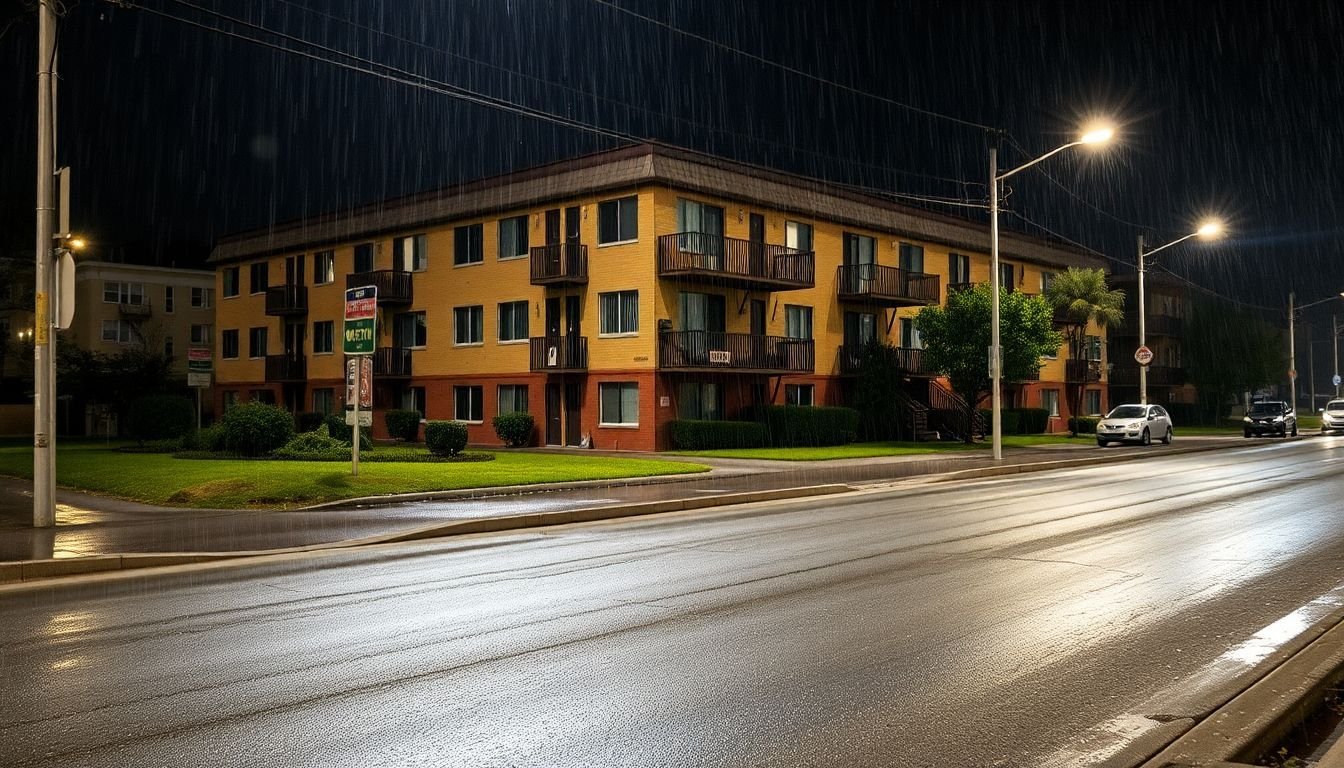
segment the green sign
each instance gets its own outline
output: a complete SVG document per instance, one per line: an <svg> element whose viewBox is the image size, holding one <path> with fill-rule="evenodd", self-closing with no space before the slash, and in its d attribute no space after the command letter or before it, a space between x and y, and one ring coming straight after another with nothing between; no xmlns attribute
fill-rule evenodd
<svg viewBox="0 0 1344 768"><path fill-rule="evenodd" d="M344 319L343 340L343 352L347 355L373 355L376 347L376 302L377 290L374 285L347 289Z"/></svg>

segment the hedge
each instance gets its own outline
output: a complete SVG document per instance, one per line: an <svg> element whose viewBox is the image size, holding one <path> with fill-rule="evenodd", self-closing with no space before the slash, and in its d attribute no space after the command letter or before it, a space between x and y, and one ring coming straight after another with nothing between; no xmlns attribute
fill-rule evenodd
<svg viewBox="0 0 1344 768"><path fill-rule="evenodd" d="M725 448L758 448L768 445L766 426L762 423L751 421L722 421L678 420L670 423L670 435L673 448L681 450L705 450Z"/></svg>
<svg viewBox="0 0 1344 768"><path fill-rule="evenodd" d="M224 436L224 448L229 452L245 456L258 456L268 454L286 444L294 435L294 419L288 411L280 407L253 401L237 405L225 413L221 423Z"/></svg>
<svg viewBox="0 0 1344 768"><path fill-rule="evenodd" d="M313 411L298 412L295 417L296 429L297 433L305 433L315 431L324 424L326 417L321 413Z"/></svg>
<svg viewBox="0 0 1344 768"><path fill-rule="evenodd" d="M859 424L859 411L844 407L826 407L771 405L755 408L753 414L756 420L765 426L768 444L773 447L806 447L840 445L856 441Z"/></svg>
<svg viewBox="0 0 1344 768"><path fill-rule="evenodd" d="M129 436L140 442L181 439L192 431L195 419L194 405L188 398L169 395L147 395L135 399L128 405L127 422Z"/></svg>
<svg viewBox="0 0 1344 768"><path fill-rule="evenodd" d="M1045 433L1048 427L1050 415L1048 410L1041 408L1024 408L1016 409L1020 416L1019 425L1022 434L1040 434Z"/></svg>
<svg viewBox="0 0 1344 768"><path fill-rule="evenodd" d="M507 445L511 447L521 447L531 444L535 425L535 419L528 412L512 412L495 416L492 422L497 437Z"/></svg>
<svg viewBox="0 0 1344 768"><path fill-rule="evenodd" d="M389 435L393 438L399 438L407 442L416 442L419 436L421 416L418 410L392 409L384 412L384 419Z"/></svg>
<svg viewBox="0 0 1344 768"><path fill-rule="evenodd" d="M1079 434L1095 434L1098 423L1100 419L1093 417L1075 417L1068 420L1068 427L1071 432L1075 432Z"/></svg>
<svg viewBox="0 0 1344 768"><path fill-rule="evenodd" d="M433 454L441 456L454 456L461 453L467 445L468 433L465 425L454 421L428 421L425 426L425 441L428 448Z"/></svg>

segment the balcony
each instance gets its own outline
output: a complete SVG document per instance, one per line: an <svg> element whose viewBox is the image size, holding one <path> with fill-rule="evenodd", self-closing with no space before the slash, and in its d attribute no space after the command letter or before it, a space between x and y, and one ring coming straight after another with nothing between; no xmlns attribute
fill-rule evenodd
<svg viewBox="0 0 1344 768"><path fill-rule="evenodd" d="M118 310L121 317L133 320L144 319L149 318L152 314L150 302L146 300L136 303L123 301L119 303Z"/></svg>
<svg viewBox="0 0 1344 768"><path fill-rule="evenodd" d="M855 301L890 307L917 306L937 303L940 299L939 276L930 274L909 271L901 268L871 264L839 266L837 276L837 296L842 301Z"/></svg>
<svg viewBox="0 0 1344 768"><path fill-rule="evenodd" d="M588 348L586 336L566 335L560 336L530 338L529 343L530 370L534 372L545 371L565 372L570 371L586 371L588 367Z"/></svg>
<svg viewBox="0 0 1344 768"><path fill-rule="evenodd" d="M1081 384L1099 382L1101 378L1101 361L1095 361L1071 359L1066 361L1066 383Z"/></svg>
<svg viewBox="0 0 1344 768"><path fill-rule="evenodd" d="M376 349L373 358L373 374L378 377L391 378L407 378L412 376L412 349L403 347L381 347Z"/></svg>
<svg viewBox="0 0 1344 768"><path fill-rule="evenodd" d="M1147 380L1149 386L1183 386L1186 382L1186 374L1184 369L1180 367L1164 366L1149 366ZM1110 372L1109 380L1112 385L1125 386L1137 386L1139 382L1139 367L1133 363L1126 365L1116 365Z"/></svg>
<svg viewBox="0 0 1344 768"><path fill-rule="evenodd" d="M265 360L265 380L269 382L306 382L306 358L301 355L282 354L280 355L266 355Z"/></svg>
<svg viewBox="0 0 1344 768"><path fill-rule="evenodd" d="M372 285L376 287L378 304L386 305L406 305L413 302L413 272L398 270L376 270L368 272L358 272L347 275L346 284L347 289Z"/></svg>
<svg viewBox="0 0 1344 768"><path fill-rule="evenodd" d="M700 233L681 233L658 237L659 276L665 278L674 278L762 290L789 290L815 287L814 252L801 251L783 246Z"/></svg>
<svg viewBox="0 0 1344 768"><path fill-rule="evenodd" d="M574 243L561 243L534 247L530 248L530 282L534 285L586 285L588 281L588 254L586 245Z"/></svg>
<svg viewBox="0 0 1344 768"><path fill-rule="evenodd" d="M813 340L748 334L701 331L666 331L659 334L659 368L670 371L718 371L747 372L775 375L786 374L813 373L815 365Z"/></svg>
<svg viewBox="0 0 1344 768"><path fill-rule="evenodd" d="M923 349L899 347L889 348L896 359L896 363L902 372L914 376L927 376L935 374L924 364ZM867 345L841 345L838 356L839 362L838 367L841 375L849 376L856 375L860 372L860 368Z"/></svg>
<svg viewBox="0 0 1344 768"><path fill-rule="evenodd" d="M265 314L269 316L287 316L308 314L308 296L306 287L297 285L284 285L267 289L265 295Z"/></svg>

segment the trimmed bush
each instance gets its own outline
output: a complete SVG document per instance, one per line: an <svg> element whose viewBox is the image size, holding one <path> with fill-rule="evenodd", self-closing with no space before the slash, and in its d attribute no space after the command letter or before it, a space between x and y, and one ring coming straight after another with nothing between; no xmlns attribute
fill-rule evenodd
<svg viewBox="0 0 1344 768"><path fill-rule="evenodd" d="M398 438L408 442L416 442L419 436L421 415L418 410L392 409L384 412L384 419L389 435L394 438Z"/></svg>
<svg viewBox="0 0 1344 768"><path fill-rule="evenodd" d="M221 424L215 424L190 433L181 440L182 451L201 451L215 453L219 453L225 450L224 432Z"/></svg>
<svg viewBox="0 0 1344 768"><path fill-rule="evenodd" d="M670 423L670 434L672 447L679 450L700 450L748 448L756 448L765 447L768 443L766 427L762 423L751 421L722 421L678 420Z"/></svg>
<svg viewBox="0 0 1344 768"><path fill-rule="evenodd" d="M462 452L467 445L468 435L466 425L453 421L428 421L425 426L425 442L431 453L441 456L454 456Z"/></svg>
<svg viewBox="0 0 1344 768"><path fill-rule="evenodd" d="M305 433L312 432L320 428L324 423L326 418L322 413L311 411L299 412L295 417L296 429L297 433Z"/></svg>
<svg viewBox="0 0 1344 768"><path fill-rule="evenodd" d="M755 420L765 425L769 445L776 447L806 447L840 445L855 441L859 427L859 412L853 408L769 405L755 409Z"/></svg>
<svg viewBox="0 0 1344 768"><path fill-rule="evenodd" d="M1073 417L1068 420L1068 426L1070 430L1082 434L1095 434L1099 419L1094 417Z"/></svg>
<svg viewBox="0 0 1344 768"><path fill-rule="evenodd" d="M347 445L353 445L353 428L345 423L345 416L343 412L328 415L325 419L324 423L328 430L329 435ZM371 430L367 427L361 427L361 457L365 449L372 449L373 445Z"/></svg>
<svg viewBox="0 0 1344 768"><path fill-rule="evenodd" d="M291 414L282 408L254 401L237 405L226 413L221 422L224 438L224 448L229 452L244 456L262 456L282 447L294 437L294 420Z"/></svg>
<svg viewBox="0 0 1344 768"><path fill-rule="evenodd" d="M1019 426L1022 434L1040 434L1046 432L1049 422L1049 411L1042 408L1024 408L1017 410L1020 415Z"/></svg>
<svg viewBox="0 0 1344 768"><path fill-rule="evenodd" d="M531 414L524 412L513 412L496 416L492 421L495 432L499 439L511 447L520 447L530 445L535 427L535 421Z"/></svg>
<svg viewBox="0 0 1344 768"><path fill-rule="evenodd" d="M179 440L191 432L195 419L194 405L188 398L166 395L149 395L137 398L130 403L127 412L127 425L129 436L142 443L146 441Z"/></svg>

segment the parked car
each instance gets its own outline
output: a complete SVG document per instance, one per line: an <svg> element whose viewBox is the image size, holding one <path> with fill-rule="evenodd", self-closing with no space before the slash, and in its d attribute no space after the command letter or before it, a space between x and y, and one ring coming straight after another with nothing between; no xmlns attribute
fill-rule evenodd
<svg viewBox="0 0 1344 768"><path fill-rule="evenodd" d="M1344 400L1336 399L1338 400L1331 400L1321 412L1321 433L1325 434L1332 431L1344 431Z"/></svg>
<svg viewBox="0 0 1344 768"><path fill-rule="evenodd" d="M1297 435L1297 422L1294 410L1288 403L1281 401L1264 401L1253 403L1243 421L1245 438L1262 435L1275 435L1282 437Z"/></svg>
<svg viewBox="0 0 1344 768"><path fill-rule="evenodd" d="M1098 445L1104 447L1113 442L1137 442L1143 445L1149 445L1153 439L1159 439L1165 444L1170 444L1175 436L1170 416L1161 406L1154 405L1128 404L1115 407L1103 420L1098 423L1096 436Z"/></svg>

